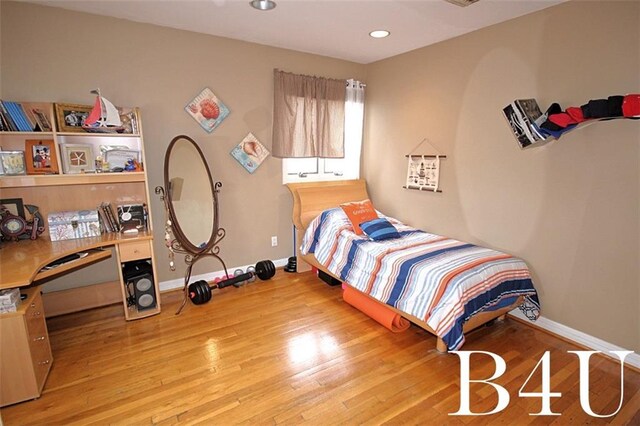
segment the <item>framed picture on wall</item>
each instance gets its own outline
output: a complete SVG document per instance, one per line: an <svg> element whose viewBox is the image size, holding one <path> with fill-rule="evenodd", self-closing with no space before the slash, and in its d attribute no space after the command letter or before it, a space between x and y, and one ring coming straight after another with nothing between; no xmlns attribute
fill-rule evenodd
<svg viewBox="0 0 640 426"><path fill-rule="evenodd" d="M230 111L217 97L210 88L205 88L185 106L185 111L197 121L204 130L210 133L227 117Z"/></svg>
<svg viewBox="0 0 640 426"><path fill-rule="evenodd" d="M70 104L56 103L55 106L57 130L61 132L77 132L86 133L82 126L93 107L90 105Z"/></svg>
<svg viewBox="0 0 640 426"><path fill-rule="evenodd" d="M251 132L229 153L250 173L254 173L255 171L262 163L270 153L258 140Z"/></svg>
<svg viewBox="0 0 640 426"><path fill-rule="evenodd" d="M61 151L63 168L63 172L71 174L76 173L95 172L95 159L93 153L93 149L92 145L84 144L61 144Z"/></svg>
<svg viewBox="0 0 640 426"><path fill-rule="evenodd" d="M26 164L27 174L59 174L56 150L53 140L25 140L25 146Z"/></svg>

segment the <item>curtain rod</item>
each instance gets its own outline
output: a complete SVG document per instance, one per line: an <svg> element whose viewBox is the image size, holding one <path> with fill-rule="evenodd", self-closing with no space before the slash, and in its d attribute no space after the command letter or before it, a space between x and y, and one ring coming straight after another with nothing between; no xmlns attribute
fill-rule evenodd
<svg viewBox="0 0 640 426"><path fill-rule="evenodd" d="M363 88L367 86L366 83L362 83L358 81L351 79L350 80L346 80L346 86L349 86L351 84L350 81L355 83L357 82L360 87L364 87Z"/></svg>
<svg viewBox="0 0 640 426"><path fill-rule="evenodd" d="M281 70L277 68L274 68L274 72L279 72L287 74L305 77L318 78L323 78L327 79L332 80L332 78L307 75L301 74L297 74ZM350 81L357 82L358 82L359 86L363 88L367 86L366 84L353 79L345 79L346 83L347 87L348 86Z"/></svg>

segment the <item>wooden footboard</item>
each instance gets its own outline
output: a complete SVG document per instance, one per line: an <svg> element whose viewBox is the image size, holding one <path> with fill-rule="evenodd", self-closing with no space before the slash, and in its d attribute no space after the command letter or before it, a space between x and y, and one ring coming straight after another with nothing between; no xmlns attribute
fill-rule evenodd
<svg viewBox="0 0 640 426"><path fill-rule="evenodd" d="M296 231L296 245L295 250L298 261L297 266L298 272L304 272L310 270L309 264L341 281L341 279L333 274L317 261L313 255L301 255L299 251L304 233L310 222L323 211L347 202L360 201L369 198L364 180L347 180L341 181L298 183L286 184L291 192L294 200L292 218ZM524 301L522 296L512 305L492 312L483 312L473 316L463 327L463 332L468 332L492 320L505 315ZM436 335L435 331L428 326L424 321L412 315L407 314L385 304L383 305L387 307L432 334ZM438 337L436 349L441 352L447 352L447 348L444 342ZM377 303L382 304L382 302L365 295Z"/></svg>

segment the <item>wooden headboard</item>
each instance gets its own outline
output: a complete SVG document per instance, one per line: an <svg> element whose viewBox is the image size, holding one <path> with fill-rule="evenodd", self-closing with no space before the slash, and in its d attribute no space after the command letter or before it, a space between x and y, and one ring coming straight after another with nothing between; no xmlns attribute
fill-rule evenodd
<svg viewBox="0 0 640 426"><path fill-rule="evenodd" d="M332 181L318 182L292 183L287 184L288 189L291 191L294 202L292 218L294 224L298 230L304 231L312 220L316 217L323 211L330 208L336 207L346 202L359 201L369 198L366 188L366 182L362 179L357 180Z"/></svg>

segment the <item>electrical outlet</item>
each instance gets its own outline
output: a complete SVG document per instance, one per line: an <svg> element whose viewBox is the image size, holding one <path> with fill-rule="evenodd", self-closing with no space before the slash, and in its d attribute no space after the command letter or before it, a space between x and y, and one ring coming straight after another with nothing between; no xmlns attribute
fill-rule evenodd
<svg viewBox="0 0 640 426"><path fill-rule="evenodd" d="M271 239L271 245L272 247L276 247L278 245L278 241L277 236L272 236Z"/></svg>

